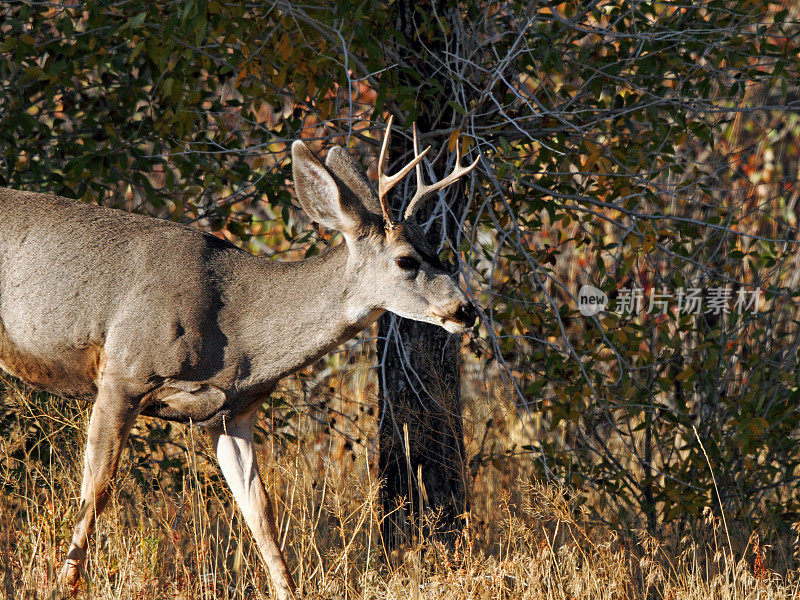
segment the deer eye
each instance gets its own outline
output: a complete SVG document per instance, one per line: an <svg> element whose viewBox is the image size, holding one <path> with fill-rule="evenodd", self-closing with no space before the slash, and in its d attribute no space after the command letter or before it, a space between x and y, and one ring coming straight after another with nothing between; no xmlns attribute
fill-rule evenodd
<svg viewBox="0 0 800 600"><path fill-rule="evenodd" d="M398 266L402 269L408 271L413 271L417 270L420 266L420 261L413 257L409 256L399 256L395 261Z"/></svg>

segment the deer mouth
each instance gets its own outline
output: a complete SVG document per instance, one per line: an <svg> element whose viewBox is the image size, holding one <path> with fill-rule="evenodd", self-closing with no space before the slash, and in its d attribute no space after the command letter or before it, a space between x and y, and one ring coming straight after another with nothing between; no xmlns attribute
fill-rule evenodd
<svg viewBox="0 0 800 600"><path fill-rule="evenodd" d="M477 316L472 308L468 306L466 307L460 307L454 312L447 315L435 312L432 312L433 317L437 320L438 324L451 333L462 333L466 331L474 325Z"/></svg>

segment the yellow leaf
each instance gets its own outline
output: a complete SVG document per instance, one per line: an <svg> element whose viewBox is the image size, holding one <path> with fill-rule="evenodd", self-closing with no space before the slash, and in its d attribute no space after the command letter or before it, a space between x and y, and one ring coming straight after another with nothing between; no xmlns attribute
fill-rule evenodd
<svg viewBox="0 0 800 600"><path fill-rule="evenodd" d="M449 152L453 153L458 142L459 137L461 133L460 129L455 129L450 135L448 145Z"/></svg>
<svg viewBox="0 0 800 600"><path fill-rule="evenodd" d="M242 68L237 76L237 77L235 81L235 87L238 88L240 84L241 84L247 74L247 69L245 65L245 68Z"/></svg>
<svg viewBox="0 0 800 600"><path fill-rule="evenodd" d="M285 34L284 34L278 44L278 51L282 59L286 62L292 56L293 50L293 44L291 39Z"/></svg>
<svg viewBox="0 0 800 600"><path fill-rule="evenodd" d="M590 152L588 156L581 166L581 171L589 171L595 164L600 156L603 149L601 145L595 143L589 140L585 140L585 145Z"/></svg>

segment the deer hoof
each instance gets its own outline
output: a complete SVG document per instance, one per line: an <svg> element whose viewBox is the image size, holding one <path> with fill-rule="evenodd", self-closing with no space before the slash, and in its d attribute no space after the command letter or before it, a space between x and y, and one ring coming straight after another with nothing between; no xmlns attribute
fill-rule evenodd
<svg viewBox="0 0 800 600"><path fill-rule="evenodd" d="M81 573L80 564L76 561L70 560L66 560L59 575L59 583L65 588L66 588L70 595L74 595L76 593L80 583L81 577Z"/></svg>

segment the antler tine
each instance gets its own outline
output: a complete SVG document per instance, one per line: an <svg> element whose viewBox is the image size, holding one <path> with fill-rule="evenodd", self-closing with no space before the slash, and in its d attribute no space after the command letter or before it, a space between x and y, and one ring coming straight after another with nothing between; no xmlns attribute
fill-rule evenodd
<svg viewBox="0 0 800 600"><path fill-rule="evenodd" d="M390 115L388 121L386 130L379 155L378 168L378 177L379 199L380 204L384 220L386 226L390 227L394 225L387 206L385 196L389 190L384 188L384 180L383 171L387 157L386 152L391 135L391 127L393 120L393 115Z"/></svg>
<svg viewBox="0 0 800 600"><path fill-rule="evenodd" d="M418 163L416 166L417 189L414 196L407 207L404 215L404 219L408 218L416 212L418 203L422 200L426 192L430 188L423 183L420 164ZM417 135L416 124L412 123L413 143L413 148L416 157L418 148L418 139Z"/></svg>
<svg viewBox="0 0 800 600"><path fill-rule="evenodd" d="M480 156L471 164L465 167L461 166L461 154L460 143L456 143L456 159L453 171L441 181L429 185L425 185L422 180L421 171L418 164L416 168L417 182L417 190L414 196L408 205L404 214L404 219L408 219L414 215L421 204L422 200L431 194L452 184L475 168L480 160ZM415 125L413 129L414 147L415 155L417 150L417 137Z"/></svg>
<svg viewBox="0 0 800 600"><path fill-rule="evenodd" d="M394 229L397 225L391 218L386 199L388 192L400 181L406 176L411 169L418 165L430 148L426 148L421 154L417 154L416 149L416 143L414 149L415 153L415 157L410 163L405 166L396 174L389 176L384 173L384 168L388 157L386 152L391 134L391 127L394 116L390 116L388 122L378 161L378 190L379 200L386 228Z"/></svg>

